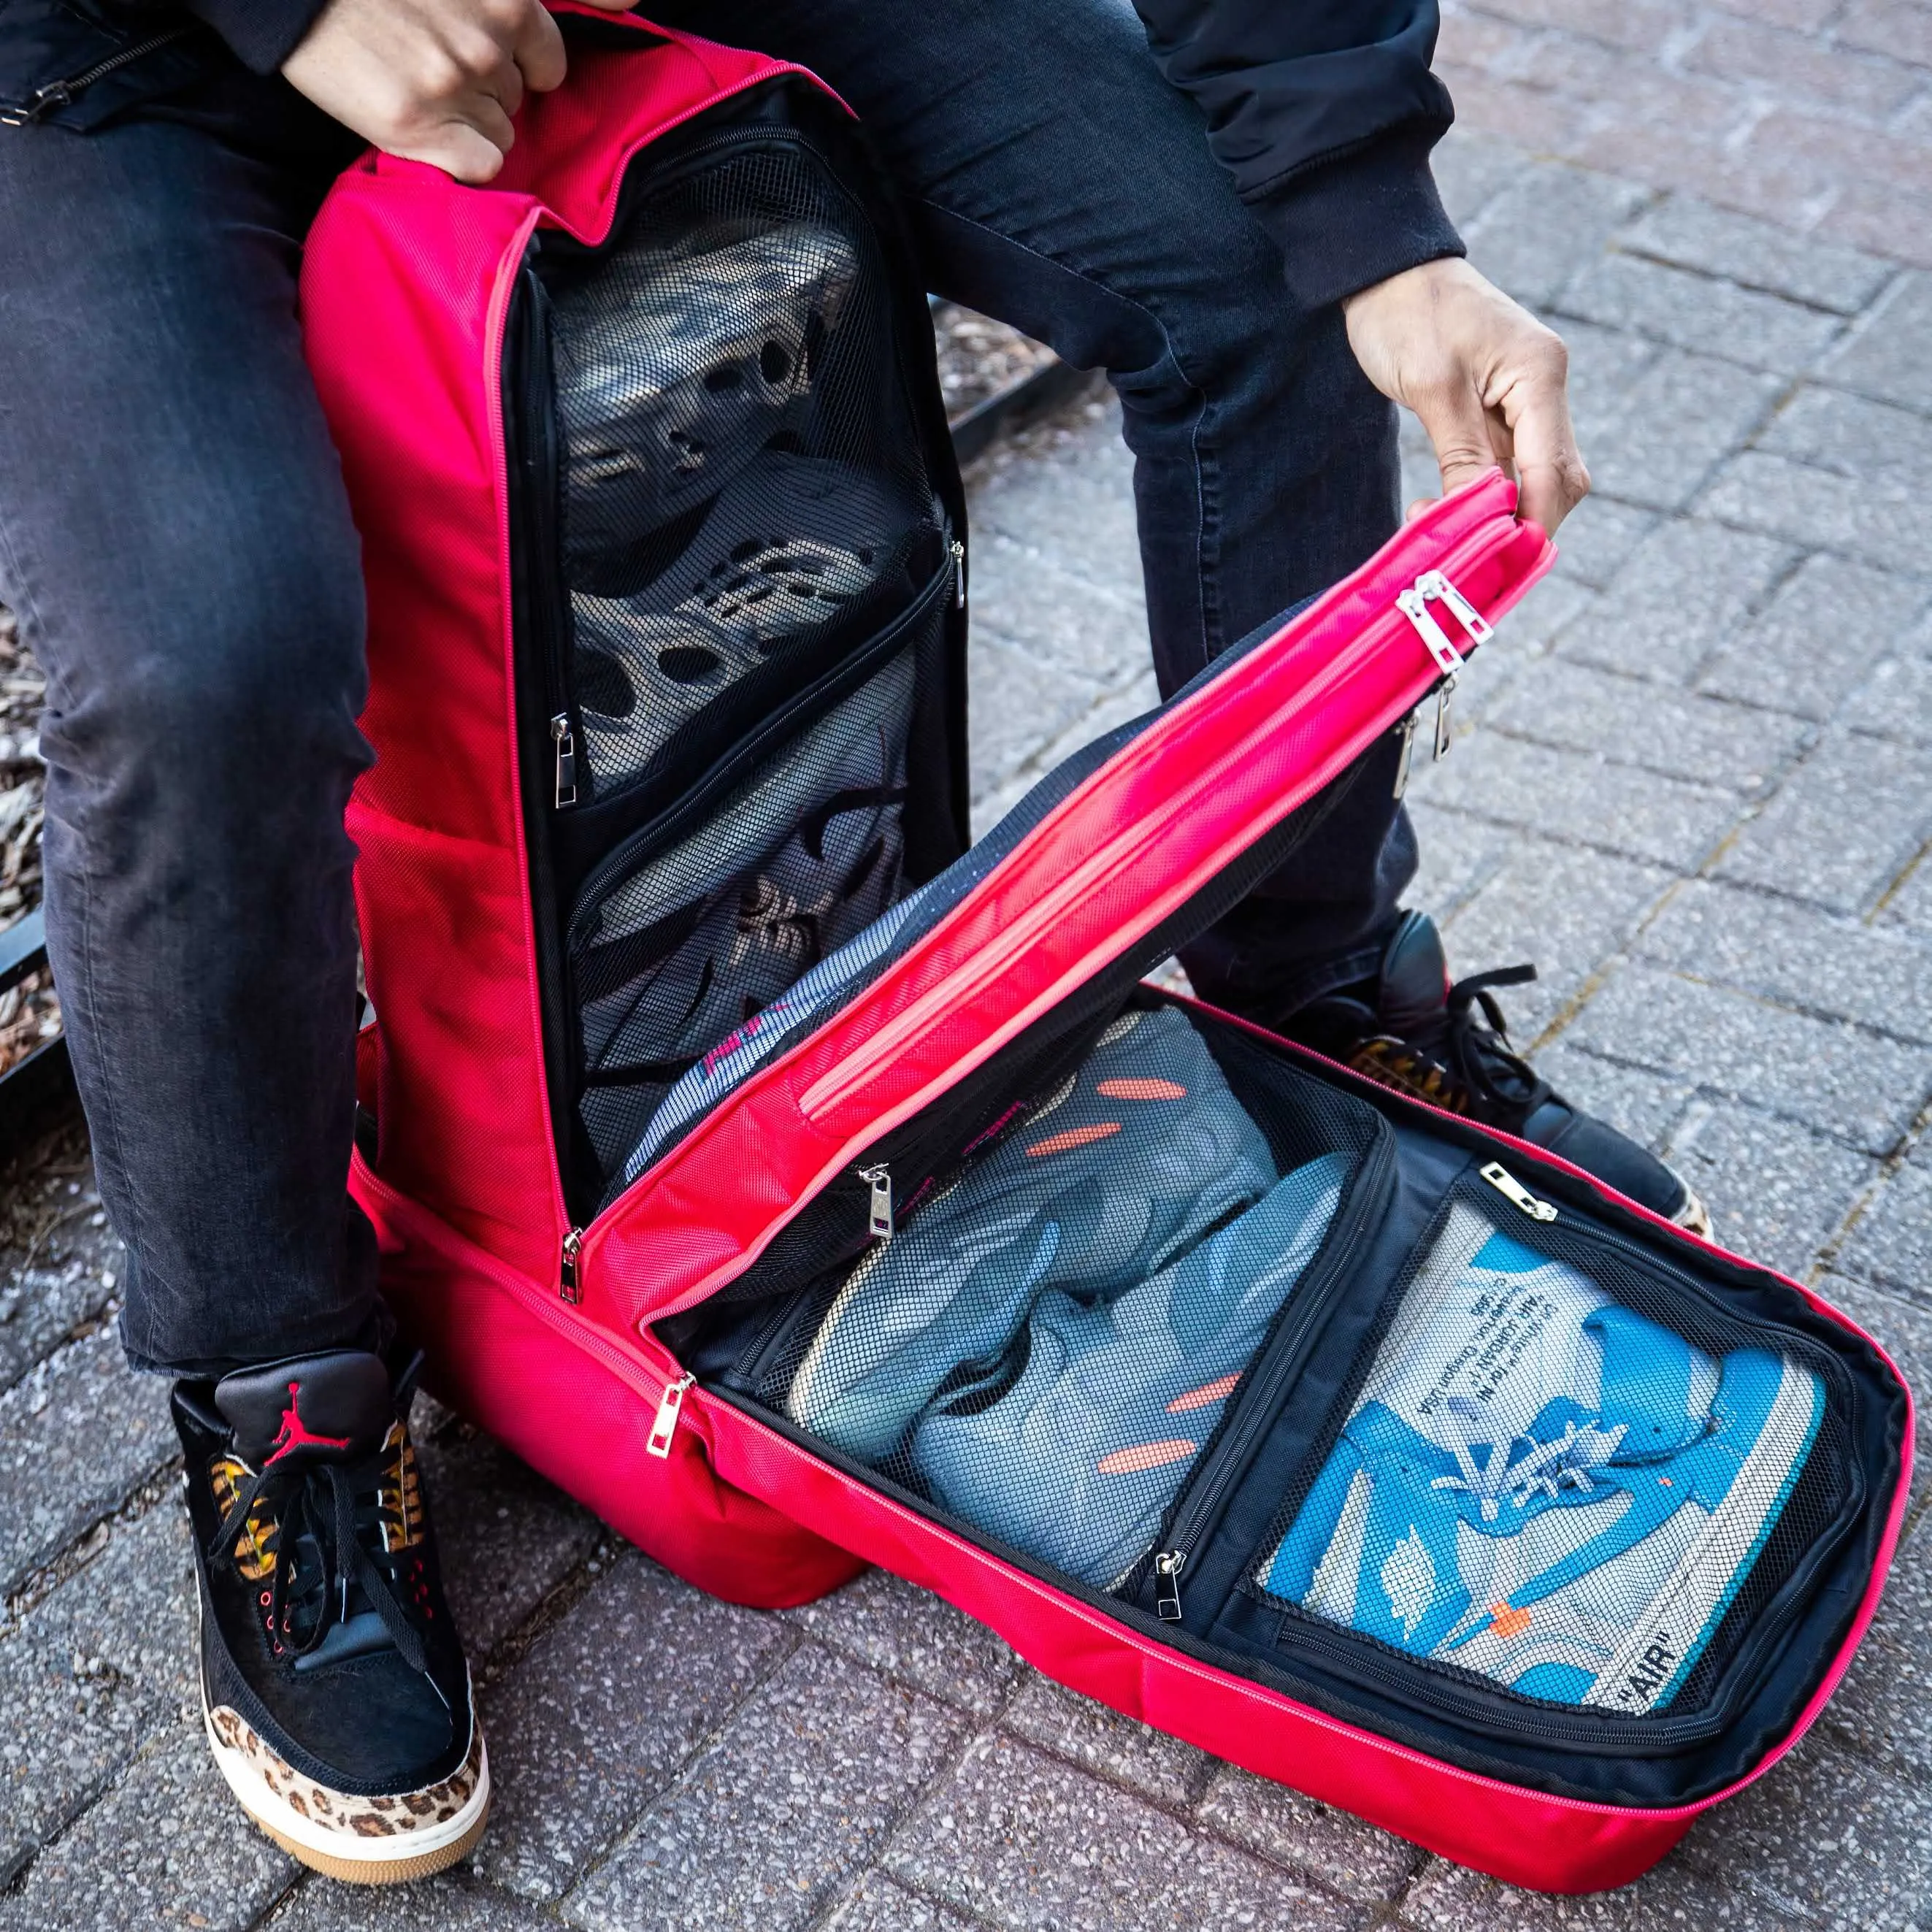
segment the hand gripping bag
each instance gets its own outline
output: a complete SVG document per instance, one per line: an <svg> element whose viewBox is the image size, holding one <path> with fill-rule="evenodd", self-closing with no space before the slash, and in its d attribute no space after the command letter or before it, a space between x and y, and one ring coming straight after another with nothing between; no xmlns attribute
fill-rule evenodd
<svg viewBox="0 0 1932 1932"><path fill-rule="evenodd" d="M964 519L909 251L850 118L808 74L634 21L570 16L571 80L526 105L503 176L484 190L377 156L344 176L316 224L304 268L304 324L365 544L376 762L351 806L371 1001L352 1186L381 1237L387 1293L433 1355L440 1391L673 1570L734 1601L796 1604L882 1563L981 1618L1042 1670L1132 1716L1516 1884L1583 1891L1628 1880L1803 1735L1870 1622L1908 1492L1911 1400L1877 1346L1803 1287L1663 1223L1564 1162L1144 983L1143 976L1310 837L1345 784L1390 782L1416 718L1550 558L1498 472L1428 510L1348 579L1228 651L1182 692L1060 766L969 850L963 802Z"/></svg>

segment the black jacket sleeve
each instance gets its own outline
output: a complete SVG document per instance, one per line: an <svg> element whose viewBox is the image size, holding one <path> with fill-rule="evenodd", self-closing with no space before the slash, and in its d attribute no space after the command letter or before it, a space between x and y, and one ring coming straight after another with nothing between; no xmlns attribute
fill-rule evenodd
<svg viewBox="0 0 1932 1932"><path fill-rule="evenodd" d="M326 0L186 0L188 10L214 28L248 67L259 75L274 74L304 35Z"/></svg>
<svg viewBox="0 0 1932 1932"><path fill-rule="evenodd" d="M1430 70L1439 22L1436 0L1135 0L1155 56L1170 80L1195 98L1206 114L1209 146L1283 248L1290 290L1310 307L1333 302L1423 261L1464 252L1436 190L1428 152L1454 118L1448 93Z"/></svg>

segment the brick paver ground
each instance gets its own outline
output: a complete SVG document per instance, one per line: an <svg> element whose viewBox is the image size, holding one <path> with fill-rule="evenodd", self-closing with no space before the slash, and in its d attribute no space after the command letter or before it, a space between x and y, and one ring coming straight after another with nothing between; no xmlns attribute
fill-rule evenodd
<svg viewBox="0 0 1932 1932"><path fill-rule="evenodd" d="M572 1928L1114 1928L1399 1925L1420 1932L1932 1924L1932 1528L1908 1536L1878 1626L1845 1688L1805 1746L1634 1887L1593 1900L1552 1900L1503 1888L1062 1692L946 1606L875 1573L819 1605L772 1617L716 1604L664 1575L451 1415L425 1408L426 1454L500 1781L496 1822L472 1868L401 1897L369 1898L308 1879L238 1821L193 1722L187 1556L158 1387L126 1375L106 1333L118 1259L70 1146L11 1181L22 1240L0 1312L0 1928L133 1926L460 1932ZM1839 1299L1932 1387L1932 282L1885 258L1651 188L1649 169L1606 142L1617 173L1570 168L1459 133L1442 170L1478 260L1565 328L1597 495L1564 532L1562 563L1474 668L1453 755L1414 782L1426 860L1415 901L1438 911L1462 970L1534 956L1544 976L1514 999L1520 1033L1558 1081L1687 1168L1734 1240ZM1112 405L1096 397L985 462L975 477L974 789L982 824L1064 751L1151 701L1128 479ZM1751 44L1785 51L1845 128L1909 118L1931 16L1902 0L1785 0L1744 12L1515 2L1451 21L1456 72L1514 33L1558 59L1579 35L1663 36L1670 74L1750 94ZM1694 144L1704 124L1682 106L1657 140ZM1538 121L1518 137L1562 147Z"/></svg>
<svg viewBox="0 0 1932 1932"><path fill-rule="evenodd" d="M1452 88L1462 124L1530 149L1761 216L1789 228L1926 266L1932 258L1932 8L1922 0L1446 0L1438 68Z"/></svg>

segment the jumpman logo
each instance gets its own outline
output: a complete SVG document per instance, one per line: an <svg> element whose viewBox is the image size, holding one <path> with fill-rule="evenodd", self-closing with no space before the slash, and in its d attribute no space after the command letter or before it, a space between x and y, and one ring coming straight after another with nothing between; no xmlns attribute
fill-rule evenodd
<svg viewBox="0 0 1932 1932"><path fill-rule="evenodd" d="M302 1420L298 1412L300 1383L293 1380L286 1385L292 1400L282 1412L280 1429L271 1446L272 1450L266 1462L271 1464L299 1446L340 1447L348 1446L350 1438L331 1438L313 1433Z"/></svg>

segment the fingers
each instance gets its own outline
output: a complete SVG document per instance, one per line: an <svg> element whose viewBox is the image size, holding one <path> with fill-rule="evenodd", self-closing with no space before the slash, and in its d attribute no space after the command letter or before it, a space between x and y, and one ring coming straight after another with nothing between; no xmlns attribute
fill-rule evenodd
<svg viewBox="0 0 1932 1932"><path fill-rule="evenodd" d="M548 92L562 83L568 65L563 38L556 21L547 8L532 2L526 9L512 49L514 64L520 72L523 82L536 92ZM512 113L515 106L506 103Z"/></svg>
<svg viewBox="0 0 1932 1932"><path fill-rule="evenodd" d="M501 137L497 138L466 121L451 120L422 141L389 150L443 170L459 182L478 186L494 178L501 169L507 148L514 136L500 107L497 111L502 123Z"/></svg>

